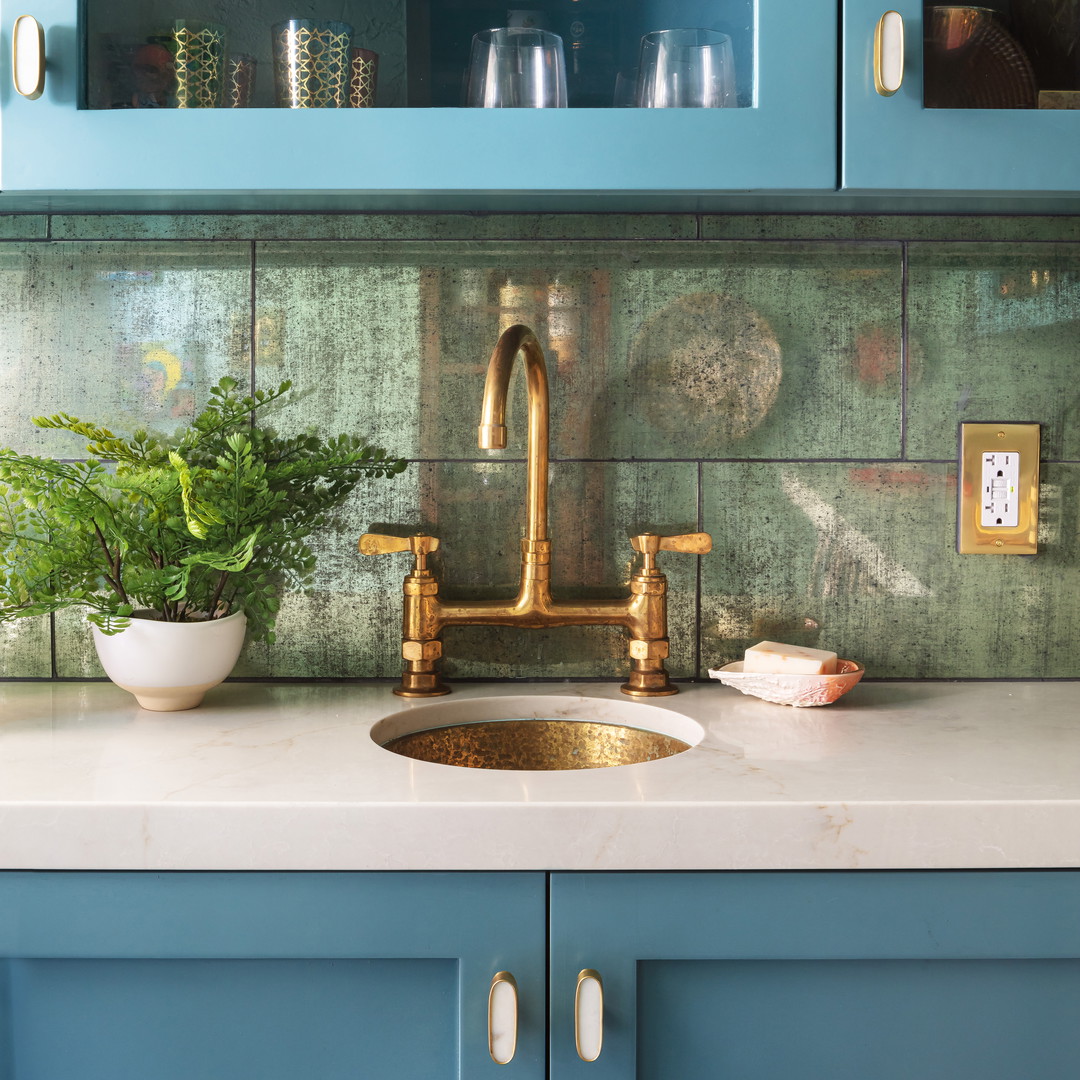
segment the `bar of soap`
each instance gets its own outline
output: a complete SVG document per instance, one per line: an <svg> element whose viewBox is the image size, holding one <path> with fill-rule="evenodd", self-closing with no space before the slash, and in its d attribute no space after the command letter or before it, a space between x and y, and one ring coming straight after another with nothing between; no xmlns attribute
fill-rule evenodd
<svg viewBox="0 0 1080 1080"><path fill-rule="evenodd" d="M836 674L837 654L831 651L764 641L746 649L743 664L743 672L786 674Z"/></svg>

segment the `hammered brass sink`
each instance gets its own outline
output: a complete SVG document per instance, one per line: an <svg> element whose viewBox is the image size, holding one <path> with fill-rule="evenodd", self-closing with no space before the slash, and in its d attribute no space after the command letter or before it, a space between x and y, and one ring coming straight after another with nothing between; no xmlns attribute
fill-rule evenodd
<svg viewBox="0 0 1080 1080"><path fill-rule="evenodd" d="M500 770L575 770L639 764L669 757L689 750L704 734L698 723L676 712L641 703L630 703L594 698L546 695L505 697L443 702L414 707L383 719L373 729L373 738L386 750L415 760L459 767Z"/></svg>

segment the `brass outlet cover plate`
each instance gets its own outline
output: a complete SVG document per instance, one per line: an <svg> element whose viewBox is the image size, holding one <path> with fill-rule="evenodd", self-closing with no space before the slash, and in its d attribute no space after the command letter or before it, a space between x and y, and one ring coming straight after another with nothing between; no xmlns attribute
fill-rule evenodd
<svg viewBox="0 0 1080 1080"><path fill-rule="evenodd" d="M1040 425L1036 423L960 423L958 476L958 552L964 554L1035 554L1037 550L1040 439ZM980 512L984 497L982 464L983 453L1015 452L1020 455L1018 486L1015 494L1017 501L1017 520L1014 526L982 526Z"/></svg>

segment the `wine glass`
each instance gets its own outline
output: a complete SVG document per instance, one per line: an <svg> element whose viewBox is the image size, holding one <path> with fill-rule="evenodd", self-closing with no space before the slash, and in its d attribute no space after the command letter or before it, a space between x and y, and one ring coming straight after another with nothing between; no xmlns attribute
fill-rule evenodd
<svg viewBox="0 0 1080 1080"><path fill-rule="evenodd" d="M538 108L567 107L566 74L562 38L548 31L527 27L506 27L482 31L473 37L465 94L465 105L472 107L497 108Z"/></svg>
<svg viewBox="0 0 1080 1080"><path fill-rule="evenodd" d="M647 108L705 108L734 107L736 102L733 51L730 37L716 30L700 28L662 30L648 33L641 39L637 91L637 106Z"/></svg>

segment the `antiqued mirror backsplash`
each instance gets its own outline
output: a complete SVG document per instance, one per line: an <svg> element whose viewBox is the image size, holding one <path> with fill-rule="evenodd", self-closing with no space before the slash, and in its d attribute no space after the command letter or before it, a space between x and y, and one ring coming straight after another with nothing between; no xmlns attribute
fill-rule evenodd
<svg viewBox="0 0 1080 1080"><path fill-rule="evenodd" d="M311 593L285 598L275 644L249 646L237 674L265 678L391 678L399 674L402 556L360 557L355 542L364 530L427 532L442 540L434 559L446 594L513 596L526 483L524 381L515 373L506 452L479 451L475 442L486 362L500 332L517 321L533 327L547 354L552 405L550 486L554 592L569 597L620 595L630 575L632 533L709 531L715 540L711 555L668 559L672 678L700 678L762 637L831 649L865 663L868 678L1067 678L1080 676L1080 218L613 215L64 215L0 217L0 444L31 453L57 452L28 418L63 411L121 425L177 426L223 374L258 389L291 378L304 397L281 422L356 433L411 461L394 485L363 484L331 530L318 537L319 573ZM1039 555L991 557L956 554L956 426L963 421L1032 421L1043 425ZM444 671L460 678L620 678L627 654L623 632L609 627L521 630L462 627L446 631ZM88 633L75 615L0 624L0 678L101 678Z"/></svg>

